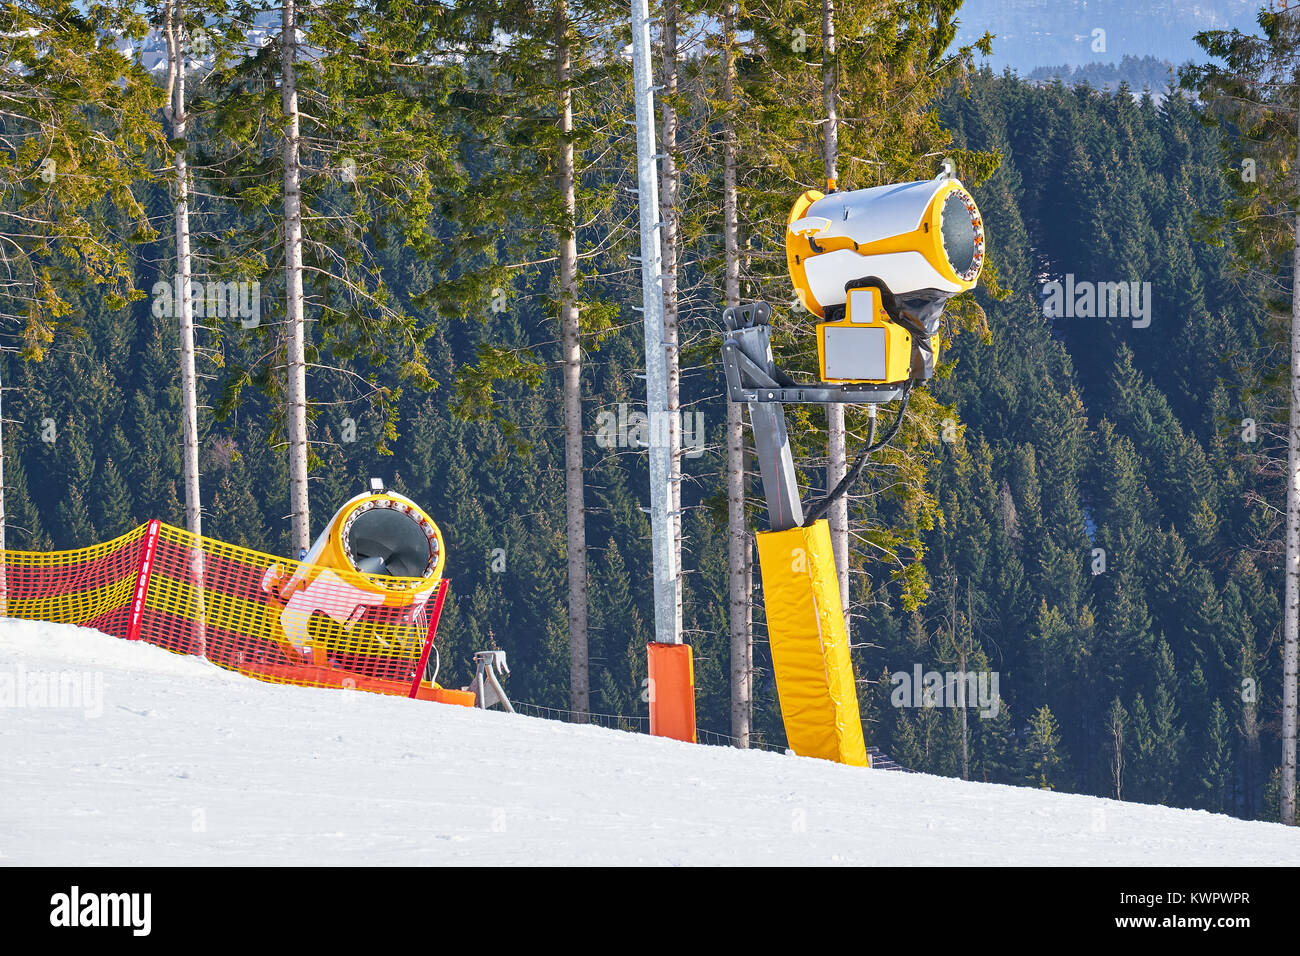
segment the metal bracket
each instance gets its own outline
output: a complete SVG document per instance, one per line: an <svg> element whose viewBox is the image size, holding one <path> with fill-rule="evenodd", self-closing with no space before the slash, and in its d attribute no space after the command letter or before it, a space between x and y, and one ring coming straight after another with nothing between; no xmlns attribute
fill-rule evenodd
<svg viewBox="0 0 1300 956"><path fill-rule="evenodd" d="M825 404L846 403L875 405L903 397L902 383L877 386L819 384L804 386L793 382L777 368L771 350L770 304L762 301L724 309L723 320L726 331L721 351L729 401L747 403L772 531L786 530L803 525L804 517L788 436L783 404Z"/></svg>
<svg viewBox="0 0 1300 956"><path fill-rule="evenodd" d="M784 410L779 401L748 400L744 397L746 376L756 379L759 386L779 387L778 374L770 347L770 305L764 301L725 309L723 317L728 334L723 347L724 370L728 381L729 398L733 401L748 401L756 452L760 467L771 527L776 531L801 526L804 516L788 436Z"/></svg>
<svg viewBox="0 0 1300 956"><path fill-rule="evenodd" d="M498 679L497 674L509 674L505 651L501 650L479 651L473 656L477 666L475 676L469 688L475 695L475 706L483 710L500 703L505 711L513 714L515 711Z"/></svg>
<svg viewBox="0 0 1300 956"><path fill-rule="evenodd" d="M902 383L879 385L839 385L823 383L801 385L792 382L776 368L770 349L770 305L764 301L725 309L723 319L726 330L722 351L722 357L730 401L754 403L827 404L882 404L902 398Z"/></svg>

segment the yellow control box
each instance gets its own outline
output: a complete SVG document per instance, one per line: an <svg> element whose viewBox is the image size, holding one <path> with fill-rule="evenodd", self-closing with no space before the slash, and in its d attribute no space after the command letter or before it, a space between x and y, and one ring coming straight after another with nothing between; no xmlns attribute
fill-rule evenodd
<svg viewBox="0 0 1300 956"><path fill-rule="evenodd" d="M909 331L891 320L882 303L879 290L875 288L851 289L847 294L845 314L842 320L817 324L817 339L821 380L830 383L893 383L907 381L911 376L912 336Z"/></svg>

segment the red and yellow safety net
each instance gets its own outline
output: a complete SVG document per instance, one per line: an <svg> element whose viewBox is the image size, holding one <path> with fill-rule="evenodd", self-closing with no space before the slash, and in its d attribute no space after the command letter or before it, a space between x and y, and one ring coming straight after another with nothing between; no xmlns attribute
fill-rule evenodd
<svg viewBox="0 0 1300 956"><path fill-rule="evenodd" d="M108 542L73 551L51 552L4 551L4 585L0 592L0 613L9 617L82 625L121 637L127 637L131 603L137 580L143 542L148 526L144 525Z"/></svg>
<svg viewBox="0 0 1300 956"><path fill-rule="evenodd" d="M447 582L372 576L295 562L209 538L153 521L106 543L71 551L53 552L5 551L0 587L0 616L88 626L121 638L142 640L178 653L202 656L222 667L270 682L307 686L350 688L472 705L473 695L444 689L421 678Z"/></svg>

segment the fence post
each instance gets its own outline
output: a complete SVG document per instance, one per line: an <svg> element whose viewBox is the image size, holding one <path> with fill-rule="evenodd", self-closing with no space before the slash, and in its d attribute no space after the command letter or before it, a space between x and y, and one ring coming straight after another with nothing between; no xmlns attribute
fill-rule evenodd
<svg viewBox="0 0 1300 956"><path fill-rule="evenodd" d="M157 518L148 522L137 573L136 585L132 601L126 639L132 641L139 640L142 627L145 602L155 558L161 522Z"/></svg>
<svg viewBox="0 0 1300 956"><path fill-rule="evenodd" d="M449 587L449 579L443 578L440 583L438 591L434 599L434 605L430 615L430 620L426 638L419 664L413 679L410 691L408 696L413 699L417 697L419 688L427 668L428 661L436 634L446 594Z"/></svg>

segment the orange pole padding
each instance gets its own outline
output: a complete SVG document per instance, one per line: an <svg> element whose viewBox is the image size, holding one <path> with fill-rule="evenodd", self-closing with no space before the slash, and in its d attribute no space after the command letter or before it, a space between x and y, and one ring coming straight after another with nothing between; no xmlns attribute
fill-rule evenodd
<svg viewBox="0 0 1300 956"><path fill-rule="evenodd" d="M648 646L648 678L650 725L650 734L693 743L697 742L695 714L695 698L692 654L689 645L651 642Z"/></svg>

